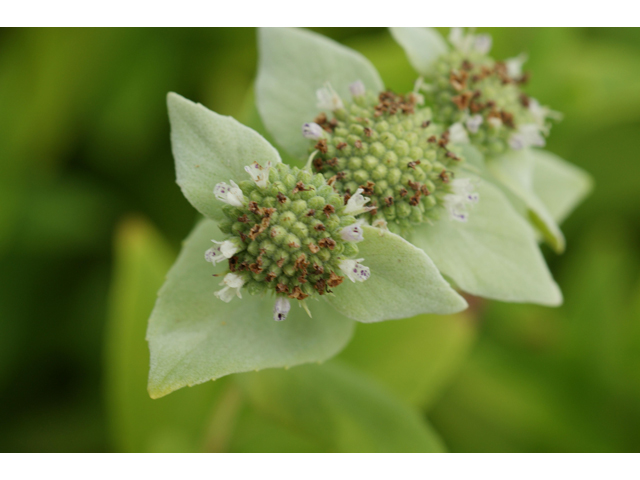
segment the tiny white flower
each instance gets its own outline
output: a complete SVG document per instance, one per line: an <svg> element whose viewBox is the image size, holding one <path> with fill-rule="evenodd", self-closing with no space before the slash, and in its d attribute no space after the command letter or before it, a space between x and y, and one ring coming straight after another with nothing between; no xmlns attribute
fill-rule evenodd
<svg viewBox="0 0 640 480"><path fill-rule="evenodd" d="M534 98L529 98L529 110L533 117L536 123L541 127L545 127L545 122L547 118L551 118L557 120L562 119L562 114L559 112L550 109L549 107L540 105L540 103Z"/></svg>
<svg viewBox="0 0 640 480"><path fill-rule="evenodd" d="M259 188L266 188L268 183L269 173L271 167L271 163L272 162L268 161L265 167L255 162L250 166L245 166L245 170L252 178L256 183Z"/></svg>
<svg viewBox="0 0 640 480"><path fill-rule="evenodd" d="M483 117L479 114L474 114L476 115L471 116L466 120L465 124L468 131L474 134L478 132L479 128L483 121Z"/></svg>
<svg viewBox="0 0 640 480"><path fill-rule="evenodd" d="M362 81L358 80L349 85L349 89L352 96L355 97L359 97L364 95L366 90L364 85Z"/></svg>
<svg viewBox="0 0 640 480"><path fill-rule="evenodd" d="M506 60L505 63L507 71L508 76L512 78L520 78L522 75L522 67L528 59L528 55L526 53L522 53L517 56Z"/></svg>
<svg viewBox="0 0 640 480"><path fill-rule="evenodd" d="M321 126L316 123L312 122L303 124L302 129L302 133L305 138L314 140L318 140L324 136L324 131Z"/></svg>
<svg viewBox="0 0 640 480"><path fill-rule="evenodd" d="M517 132L512 134L509 140L509 144L512 149L517 150L533 146L544 147L546 143L544 138L540 132L540 126L536 124L524 124L519 127Z"/></svg>
<svg viewBox="0 0 640 480"><path fill-rule="evenodd" d="M477 35L473 34L473 29L470 29L468 33L465 33L463 28L455 27L450 29L449 41L456 49L463 53L469 53L474 50L481 54L485 55L490 51L492 44L492 39L490 35L484 34Z"/></svg>
<svg viewBox="0 0 640 480"><path fill-rule="evenodd" d="M245 198L241 190L236 183L232 180L230 180L231 185L226 184L225 182L221 182L216 185L213 191L217 199L223 202L236 207L242 207L245 202Z"/></svg>
<svg viewBox="0 0 640 480"><path fill-rule="evenodd" d="M462 47L465 47L464 42L466 37L463 29L459 27L452 27L450 30L449 36L448 38L450 43L457 49L462 51L466 51L466 47L464 50Z"/></svg>
<svg viewBox="0 0 640 480"><path fill-rule="evenodd" d="M238 298L242 298L241 289L245 282L241 276L234 273L228 273L224 278L220 285L225 285L225 288L215 292L214 295L224 302L229 303L233 298L236 294Z"/></svg>
<svg viewBox="0 0 640 480"><path fill-rule="evenodd" d="M328 110L333 111L338 110L344 108L343 103L341 99L337 93L331 86L329 82L327 82L324 87L316 91L317 101L317 107L322 110Z"/></svg>
<svg viewBox="0 0 640 480"><path fill-rule="evenodd" d="M484 55L488 54L491 49L492 45L492 37L487 34L483 34L474 36L473 46L476 51Z"/></svg>
<svg viewBox="0 0 640 480"><path fill-rule="evenodd" d="M218 242L214 240L211 241L216 244L205 252L205 260L212 263L214 265L232 257L241 249L235 242L228 240L222 242Z"/></svg>
<svg viewBox="0 0 640 480"><path fill-rule="evenodd" d="M380 231L380 236L383 236L385 232L389 231L387 221L383 218L378 218L372 222L372 226L379 229Z"/></svg>
<svg viewBox="0 0 640 480"><path fill-rule="evenodd" d="M362 218L355 222L355 223L344 228L340 231L340 235L343 240L347 242L352 242L356 243L364 240L362 224L365 222Z"/></svg>
<svg viewBox="0 0 640 480"><path fill-rule="evenodd" d="M350 197L344 210L344 214L349 214L356 215L360 213L367 212L375 207L365 207L365 204L369 202L370 198L362 196L363 188L358 188L356 192Z"/></svg>
<svg viewBox="0 0 640 480"><path fill-rule="evenodd" d="M474 188L474 183L469 179L463 178L461 179L456 179L451 182L452 193L445 195L443 199L444 206L452 219L462 222L466 222L468 219L467 205L479 202L479 195Z"/></svg>
<svg viewBox="0 0 640 480"><path fill-rule="evenodd" d="M361 282L366 281L370 276L370 269L358 262L365 260L361 258L362 259L351 260L353 259L346 259L340 262L339 267L342 271L351 281L355 283L356 281Z"/></svg>
<svg viewBox="0 0 640 480"><path fill-rule="evenodd" d="M457 122L450 126L449 131L449 138L452 143L457 144L464 144L469 143L468 135L465 129L461 123Z"/></svg>
<svg viewBox="0 0 640 480"><path fill-rule="evenodd" d="M282 321L286 319L291 308L290 301L286 297L280 296L276 300L273 313L273 317L275 321Z"/></svg>

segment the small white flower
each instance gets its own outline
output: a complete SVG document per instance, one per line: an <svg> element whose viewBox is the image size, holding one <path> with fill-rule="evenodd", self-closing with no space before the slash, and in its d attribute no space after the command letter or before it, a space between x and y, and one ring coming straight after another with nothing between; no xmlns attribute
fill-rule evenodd
<svg viewBox="0 0 640 480"><path fill-rule="evenodd" d="M344 214L350 214L355 215L366 212L374 208L375 207L365 207L365 204L369 202L370 198L362 196L363 188L358 188L356 192L350 197L344 210Z"/></svg>
<svg viewBox="0 0 640 480"><path fill-rule="evenodd" d="M364 240L362 224L366 221L360 219L355 223L344 228L340 231L340 235L343 240L347 242L352 242L356 243Z"/></svg>
<svg viewBox="0 0 640 480"><path fill-rule="evenodd" d="M225 182L221 182L216 185L213 191L214 194L217 199L223 202L236 207L242 207L245 202L245 198L241 190L236 183L232 180L230 180L231 185L227 185Z"/></svg>
<svg viewBox="0 0 640 480"><path fill-rule="evenodd" d="M536 124L524 124L519 127L517 132L512 134L509 140L509 144L512 149L517 150L533 146L544 147L546 143L544 138L540 132L540 126Z"/></svg>
<svg viewBox="0 0 640 480"><path fill-rule="evenodd" d="M362 81L358 80L349 85L349 90L352 96L355 97L359 97L364 95L366 90L364 85Z"/></svg>
<svg viewBox="0 0 640 480"><path fill-rule="evenodd" d="M551 118L557 120L562 119L562 114L559 112L550 109L549 107L540 105L540 103L534 98L529 98L529 110L533 117L535 122L543 129L546 130L545 124L546 118Z"/></svg>
<svg viewBox="0 0 640 480"><path fill-rule="evenodd" d="M385 232L389 231L387 221L383 218L378 218L372 222L372 226L379 229L380 231L380 236L383 236Z"/></svg>
<svg viewBox="0 0 640 480"><path fill-rule="evenodd" d="M316 91L317 101L318 99L317 107L322 110L326 110L333 111L338 110L344 108L343 103L339 96L331 86L330 83L327 82L324 87Z"/></svg>
<svg viewBox="0 0 640 480"><path fill-rule="evenodd" d="M466 222L468 219L467 205L479 202L479 194L475 191L473 182L470 179L464 178L462 179L456 179L451 182L452 193L445 195L443 199L444 206L452 219L462 222Z"/></svg>
<svg viewBox="0 0 640 480"><path fill-rule="evenodd" d="M250 166L245 166L245 170L252 178L256 183L259 188L266 188L268 183L269 173L271 167L271 163L272 162L268 161L265 167L255 162Z"/></svg>
<svg viewBox="0 0 640 480"><path fill-rule="evenodd" d="M286 319L291 308L290 301L286 297L280 296L276 300L273 313L273 317L275 321L282 321Z"/></svg>
<svg viewBox="0 0 640 480"><path fill-rule="evenodd" d="M524 63L528 60L528 56L526 53L522 53L517 56L506 60L505 63L507 71L508 77L516 79L522 77L522 67Z"/></svg>
<svg viewBox="0 0 640 480"><path fill-rule="evenodd" d="M318 140L324 136L324 131L321 126L316 123L312 122L303 124L302 129L302 133L305 138L314 140Z"/></svg>
<svg viewBox="0 0 640 480"><path fill-rule="evenodd" d="M464 144L469 143L468 135L465 129L461 123L457 122L450 126L449 131L449 138L452 143L457 144Z"/></svg>
<svg viewBox="0 0 640 480"><path fill-rule="evenodd" d="M481 54L484 55L488 54L491 49L492 45L492 37L487 34L483 34L475 36L473 43L474 49Z"/></svg>
<svg viewBox="0 0 640 480"><path fill-rule="evenodd" d="M359 263L359 262L365 260L361 258L356 260L348 259L343 260L339 265L339 267L342 271L351 281L355 283L356 281L361 282L366 281L370 276L370 272L369 268Z"/></svg>
<svg viewBox="0 0 640 480"><path fill-rule="evenodd" d="M225 260L230 258L241 249L235 242L228 240L222 242L218 242L214 240L211 241L216 244L205 252L205 260L212 263L214 265Z"/></svg>
<svg viewBox="0 0 640 480"><path fill-rule="evenodd" d="M490 51L492 44L492 39L490 35L484 34L477 35L473 34L473 29L470 29L468 33L465 33L463 29L458 27L455 27L450 29L449 39L450 43L458 50L463 53L469 53L474 50L481 54L486 55Z"/></svg>
<svg viewBox="0 0 640 480"><path fill-rule="evenodd" d="M228 273L224 278L220 285L225 285L225 288L215 292L214 295L224 302L229 303L233 298L236 294L238 298L242 298L241 289L245 282L241 276L234 273Z"/></svg>
<svg viewBox="0 0 640 480"><path fill-rule="evenodd" d="M474 134L478 132L479 128L483 121L483 117L479 114L474 114L476 115L471 116L466 120L465 124L468 131Z"/></svg>

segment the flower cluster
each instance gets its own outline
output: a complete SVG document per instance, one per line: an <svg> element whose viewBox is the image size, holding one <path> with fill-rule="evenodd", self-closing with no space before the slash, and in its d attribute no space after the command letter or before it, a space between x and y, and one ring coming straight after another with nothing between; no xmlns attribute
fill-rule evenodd
<svg viewBox="0 0 640 480"><path fill-rule="evenodd" d="M549 119L558 119L558 114L543 106L523 92L521 87L528 82L529 75L521 70L527 55L521 55L503 62L492 59L488 54L491 47L491 36L466 33L461 29L453 28L448 39L454 48L436 61L422 89L428 102L433 105L435 119L456 129L484 153L499 154L510 148L517 150L532 146L543 147L551 126Z"/></svg>
<svg viewBox="0 0 640 480"><path fill-rule="evenodd" d="M459 133L454 129L447 130L433 121L430 109L421 107L423 100L419 94L398 95L390 91L378 92L366 91L362 82L358 81L350 85L351 102L344 102L329 85L317 91L318 108L330 111L332 118L321 112L312 123L304 123L302 133L310 142L310 151L315 153L312 164L317 172L323 173L329 184L348 199L351 195L362 192L371 198L371 206L365 216L371 224L386 222L390 231L407 236L412 226L437 219L444 206L455 220L465 221L467 216L459 214L460 207L448 208L453 198L459 206L466 197L457 193L455 173L463 159L455 144L459 141Z"/></svg>
<svg viewBox="0 0 640 480"><path fill-rule="evenodd" d="M353 259L359 253L356 243L363 240L362 220L357 220L355 216L365 211L368 199L356 194L346 202L326 183L323 176L283 164L262 166L256 163L245 168L253 180L216 184L214 191L215 197L226 204L222 210L226 219L219 223L220 230L230 236L222 242L213 240L214 246L205 252L205 260L214 264L227 261L229 270L220 284L224 286L215 296L228 303L245 288L250 294L275 293L277 297L274 310L274 320L284 320L290 308L289 298L303 302L307 298L328 294L342 283L345 277L354 282L367 280L370 274L369 269L359 263L364 259Z"/></svg>

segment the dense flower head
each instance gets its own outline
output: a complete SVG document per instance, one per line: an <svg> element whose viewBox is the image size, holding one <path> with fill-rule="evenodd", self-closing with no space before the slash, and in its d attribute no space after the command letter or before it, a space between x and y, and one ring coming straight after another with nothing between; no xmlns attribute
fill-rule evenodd
<svg viewBox="0 0 640 480"><path fill-rule="evenodd" d="M423 98L417 93L401 95L388 91L377 94L365 90L360 81L351 87L352 101L334 102L340 106L328 114L323 112L311 124L322 128L323 135L310 139L310 151L314 153L313 168L324 175L332 186L347 199L362 194L371 199L364 217L370 224L383 219L392 232L407 236L411 226L438 218L444 198L450 191L449 185L463 160L451 137L451 133L432 121L431 109L420 107Z"/></svg>
<svg viewBox="0 0 640 480"><path fill-rule="evenodd" d="M432 75L425 78L426 84L424 89L427 102L433 106L434 120L449 125L456 124L465 129L471 142L484 153L499 154L510 148L515 150L533 146L544 146L550 127L549 119L556 118L558 114L541 105L522 91L522 86L528 82L529 74L521 70L527 56L523 55L504 61L496 61L487 54L491 44L489 36L466 33L459 29L453 29L449 39L454 48L435 62Z"/></svg>
<svg viewBox="0 0 640 480"><path fill-rule="evenodd" d="M228 261L229 272L223 279L224 288L216 293L219 298L228 302L244 288L251 294L274 292L278 297L273 318L283 320L288 310L288 298L301 301L329 293L345 280L343 264L351 266L358 251L357 242L363 240L361 224L349 211L353 204L349 203L328 184L322 175L281 164L265 167L255 164L245 169L254 179L240 182L229 187L225 184L218 184L215 190L222 193L217 197L227 204L222 207L226 219L219 224L220 230L230 236L222 242L214 241L214 246L205 252L205 260L214 263ZM360 274L352 281L365 281L369 275L368 268L358 264Z"/></svg>

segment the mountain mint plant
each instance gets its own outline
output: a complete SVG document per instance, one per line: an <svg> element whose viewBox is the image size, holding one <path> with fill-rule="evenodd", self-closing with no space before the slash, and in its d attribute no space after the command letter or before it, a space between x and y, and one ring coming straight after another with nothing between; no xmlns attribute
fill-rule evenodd
<svg viewBox="0 0 640 480"><path fill-rule="evenodd" d="M233 373L323 361L341 351L353 333L354 321L371 322L408 317L423 313L451 314L466 309L467 302L446 282L428 255L396 234L367 225L359 216L370 211L370 199L358 191L346 199L321 174L311 171L311 163L303 169L283 164L278 153L262 136L229 117L221 116L175 94L169 94L168 99L173 154L176 162L177 181L187 199L204 216L187 239L160 292L149 322L147 337L151 355L148 393L156 399L186 385L192 385Z"/></svg>
<svg viewBox="0 0 640 480"><path fill-rule="evenodd" d="M424 28L391 28L392 35L405 50L412 65L422 76L419 80L420 90L433 111L434 119L456 130L469 146L464 153L478 157L488 176L512 196L515 205L531 222L553 249L560 253L565 249L565 240L557 224L585 197L591 187L591 180L587 174L557 157L532 147L544 147L549 134L552 120L559 120L562 116L529 96L522 90L529 80L529 74L522 69L528 55L522 54L504 61L496 61L488 55L493 41L490 36L456 28L451 29L448 43L436 30Z"/></svg>
<svg viewBox="0 0 640 480"><path fill-rule="evenodd" d="M296 29L266 28L259 31L258 42L260 58L256 88L256 103L264 125L278 143L293 156L304 159L311 153L311 165L346 199L355 192L370 196L373 209L363 215L368 224L400 234L425 252L455 287L474 295L506 301L558 305L563 300L539 250L534 232L505 194L487 178L481 152L471 148L467 122L441 114L424 86L424 79L417 79L413 92L395 93L386 88L374 67L360 54L312 32ZM468 122L473 128L483 125L476 119ZM432 61L448 51L444 47Z"/></svg>

